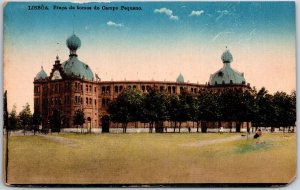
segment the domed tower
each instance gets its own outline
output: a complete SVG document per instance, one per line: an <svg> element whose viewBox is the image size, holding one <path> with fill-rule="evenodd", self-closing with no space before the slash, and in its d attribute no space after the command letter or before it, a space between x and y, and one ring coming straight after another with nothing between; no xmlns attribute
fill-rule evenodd
<svg viewBox="0 0 300 190"><path fill-rule="evenodd" d="M76 52L80 47L81 46L81 42L80 38L73 34L66 40L66 44L70 51L69 59L63 63L64 72L65 72L67 76L75 77L79 77L86 80L90 80L90 81L94 80L94 76L92 71L87 64L86 64L82 62L77 58L78 56Z"/></svg>
<svg viewBox="0 0 300 190"><path fill-rule="evenodd" d="M36 80L42 80L47 78L48 77L46 72L44 70L42 65L41 67L41 71L38 73L37 74L35 78L33 79Z"/></svg>
<svg viewBox="0 0 300 190"><path fill-rule="evenodd" d="M177 77L176 82L179 83L184 83L184 78L182 74L180 73L181 74Z"/></svg>
<svg viewBox="0 0 300 190"><path fill-rule="evenodd" d="M226 46L226 50L223 53L221 57L221 59L223 63L223 68L222 68L210 76L209 83L209 85L213 85L232 84L246 84L246 81L244 77L244 74L234 70L234 69L231 68L231 64L233 61L233 57L230 51L229 51Z"/></svg>

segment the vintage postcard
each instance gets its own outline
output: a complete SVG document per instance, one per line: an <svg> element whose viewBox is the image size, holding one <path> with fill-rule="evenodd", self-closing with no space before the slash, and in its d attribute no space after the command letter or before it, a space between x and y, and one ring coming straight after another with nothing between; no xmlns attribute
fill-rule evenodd
<svg viewBox="0 0 300 190"><path fill-rule="evenodd" d="M274 186L290 184L296 177L296 45L295 2L206 2L197 1L189 2L47 2L8 2L3 2L4 83L3 182L10 186L34 185L39 186L133 186L137 187L160 186L192 187L201 186Z"/></svg>

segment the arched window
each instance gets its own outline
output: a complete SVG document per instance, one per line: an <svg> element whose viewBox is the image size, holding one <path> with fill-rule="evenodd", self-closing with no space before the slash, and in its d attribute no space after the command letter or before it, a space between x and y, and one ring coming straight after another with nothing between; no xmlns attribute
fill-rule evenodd
<svg viewBox="0 0 300 190"><path fill-rule="evenodd" d="M88 98L86 98L86 105L88 105Z"/></svg>
<svg viewBox="0 0 300 190"><path fill-rule="evenodd" d="M171 86L168 86L168 93L171 93Z"/></svg>
<svg viewBox="0 0 300 190"><path fill-rule="evenodd" d="M176 87L174 85L172 88L172 93L176 93Z"/></svg>
<svg viewBox="0 0 300 190"><path fill-rule="evenodd" d="M164 86L160 86L160 91L163 92L164 90Z"/></svg>
<svg viewBox="0 0 300 190"><path fill-rule="evenodd" d="M90 106L92 103L92 99L90 97L89 102Z"/></svg>
<svg viewBox="0 0 300 190"><path fill-rule="evenodd" d="M180 93L183 93L184 90L183 87L180 87Z"/></svg>

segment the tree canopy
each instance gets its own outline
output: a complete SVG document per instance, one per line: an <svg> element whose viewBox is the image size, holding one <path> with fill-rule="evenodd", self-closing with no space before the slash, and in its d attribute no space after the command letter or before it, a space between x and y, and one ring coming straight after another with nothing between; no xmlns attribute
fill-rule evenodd
<svg viewBox="0 0 300 190"><path fill-rule="evenodd" d="M277 92L273 95L268 93L266 89L262 88L258 91L254 88L246 90L238 89L227 89L219 91L211 89L203 89L196 93L190 93L183 91L180 95L161 92L155 88L149 89L147 93L143 94L138 90L131 88L126 90L114 100L110 104L108 109L111 118L113 122L123 123L126 127L129 122L141 121L150 123L150 129L155 123L165 121L171 121L175 123L179 123L179 128L182 122L190 121L197 122L197 126L200 121L205 121L252 122L254 127L285 127L294 126L296 121L296 93L294 90L290 95L284 92Z"/></svg>

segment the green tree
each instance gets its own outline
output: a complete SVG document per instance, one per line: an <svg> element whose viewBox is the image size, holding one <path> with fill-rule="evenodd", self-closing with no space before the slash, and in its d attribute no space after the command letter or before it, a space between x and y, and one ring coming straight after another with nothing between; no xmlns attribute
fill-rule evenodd
<svg viewBox="0 0 300 190"><path fill-rule="evenodd" d="M230 131L232 128L231 122L236 122L236 132L240 132L240 126L242 122L249 122L251 121L253 117L254 105L254 97L251 93L251 90L235 89L226 89L220 93L220 97L219 101L221 117L219 118L223 121L226 121L230 123ZM249 133L249 124L247 130Z"/></svg>
<svg viewBox="0 0 300 190"><path fill-rule="evenodd" d="M273 119L274 125L273 123L272 127L279 127L288 128L289 132L290 131L290 127L295 125L296 117L296 106L293 95L288 95L287 93L283 92L276 92L273 97L273 104L276 116L274 120Z"/></svg>
<svg viewBox="0 0 300 190"><path fill-rule="evenodd" d="M155 125L156 132L163 132L163 126L162 128L163 121L167 120L168 116L167 107L166 103L167 103L166 99L166 95L162 92L155 88L151 88L147 94L145 95L143 103L143 116L147 118L147 119L150 123L149 132L152 133L153 131L154 123Z"/></svg>
<svg viewBox="0 0 300 190"><path fill-rule="evenodd" d="M174 127L174 134L177 126L178 118L178 116L180 107L179 96L174 94L170 94L166 96L166 108L167 112L168 120L174 123L173 129Z"/></svg>
<svg viewBox="0 0 300 190"><path fill-rule="evenodd" d="M40 130L39 129L39 125L41 125L42 121L42 115L40 111L36 110L33 115L32 118L32 122L34 133L35 136L36 131Z"/></svg>
<svg viewBox="0 0 300 190"><path fill-rule="evenodd" d="M30 108L30 106L27 102L24 107L23 105L23 108L19 114L19 117L20 123L23 128L24 136L25 134L26 129L29 129L30 124L31 126L32 120L32 114Z"/></svg>
<svg viewBox="0 0 300 190"><path fill-rule="evenodd" d="M273 127L274 123L276 123L276 108L274 107L273 100L273 96L270 94L268 92L263 86L258 92L254 94L256 107L255 116L253 119L253 126L257 128L258 127L265 127L269 126Z"/></svg>
<svg viewBox="0 0 300 190"><path fill-rule="evenodd" d="M127 126L129 122L133 122L141 120L142 104L143 103L142 98L142 93L133 88L129 88L121 93L116 99L111 102L108 108L108 111L113 122L122 123L123 133L126 133L127 129Z"/></svg>
<svg viewBox="0 0 300 190"><path fill-rule="evenodd" d="M77 130L78 132L78 128L80 125L82 130L83 126L84 122L85 124L85 115L83 110L81 109L79 109L75 111L73 122L75 126L76 125L77 126Z"/></svg>
<svg viewBox="0 0 300 190"><path fill-rule="evenodd" d="M19 121L16 110L16 105L13 105L12 111L9 113L8 123L10 131L11 130L16 130L18 125Z"/></svg>
<svg viewBox="0 0 300 190"><path fill-rule="evenodd" d="M177 121L179 122L179 133L181 129L182 122L186 122L192 120L192 110L193 112L196 111L192 109L193 103L194 103L192 94L185 92L184 92L179 95L179 104Z"/></svg>
<svg viewBox="0 0 300 190"><path fill-rule="evenodd" d="M60 131L63 118L63 116L60 110L55 109L52 114L50 118L50 124L52 125L51 132L57 132L59 133Z"/></svg>
<svg viewBox="0 0 300 190"><path fill-rule="evenodd" d="M213 91L209 89L204 89L199 91L199 94L197 98L198 100L198 109L197 113L198 115L197 119L199 124L201 121L201 131L203 132L207 132L207 123L211 121L219 121L221 116L220 105L219 107L220 101L220 97L219 93ZM198 130L198 125L197 127L197 132Z"/></svg>

